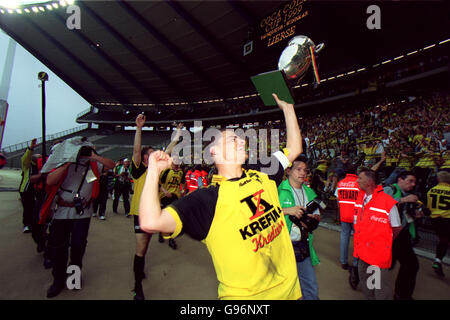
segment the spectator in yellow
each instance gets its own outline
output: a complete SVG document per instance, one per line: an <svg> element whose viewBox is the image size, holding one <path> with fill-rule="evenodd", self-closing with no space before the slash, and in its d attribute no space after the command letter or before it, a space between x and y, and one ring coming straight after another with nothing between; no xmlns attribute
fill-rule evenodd
<svg viewBox="0 0 450 320"><path fill-rule="evenodd" d="M450 172L441 171L437 173L438 184L435 187L431 188L427 194L427 205L431 212L432 224L436 231L437 235L439 238L439 242L436 249L436 257L432 266L434 270L439 276L444 277L442 266L442 261L447 251L449 242L450 230Z"/></svg>

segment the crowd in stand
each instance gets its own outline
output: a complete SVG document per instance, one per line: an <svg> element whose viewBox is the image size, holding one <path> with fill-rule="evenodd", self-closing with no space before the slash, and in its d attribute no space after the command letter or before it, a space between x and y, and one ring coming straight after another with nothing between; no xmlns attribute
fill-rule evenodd
<svg viewBox="0 0 450 320"><path fill-rule="evenodd" d="M448 112L450 101L450 94L435 93L429 97L412 97L405 101L382 103L378 105L348 112L338 112L317 117L305 118L303 130L306 135L307 154L313 159L314 167L322 173L321 177L334 179L334 183L328 181L327 186L336 186L336 180L342 178L343 170L343 165L351 160L367 167L371 166L383 159L384 161L378 170L383 182L387 184L394 183L399 172L413 170L417 175L419 192L423 200L426 189L436 182L435 178L438 170L450 170L450 159L447 147L450 136L450 117Z"/></svg>

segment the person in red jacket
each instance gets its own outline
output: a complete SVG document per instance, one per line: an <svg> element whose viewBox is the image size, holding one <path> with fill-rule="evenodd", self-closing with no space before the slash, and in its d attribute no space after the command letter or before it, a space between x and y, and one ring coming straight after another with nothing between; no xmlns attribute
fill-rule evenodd
<svg viewBox="0 0 450 320"><path fill-rule="evenodd" d="M201 171L201 167L197 165L192 172L189 177L189 185L188 189L189 193L193 192L202 187L203 183Z"/></svg>
<svg viewBox="0 0 450 320"><path fill-rule="evenodd" d="M342 269L346 270L349 269L348 260L348 247L351 234L353 229L354 213L354 208L355 202L358 197L360 189L359 189L357 181L358 177L356 174L356 167L352 166L347 171L345 178L339 181L336 188L335 195L338 201L341 225L340 240L340 261ZM353 259L353 267L357 267L358 261L357 259Z"/></svg>
<svg viewBox="0 0 450 320"><path fill-rule="evenodd" d="M208 174L204 168L202 167L201 171L199 172L201 173L202 185L201 187L206 187L208 186L208 182L207 177L208 179Z"/></svg>
<svg viewBox="0 0 450 320"><path fill-rule="evenodd" d="M353 253L355 258L359 258L358 269L362 290L366 298L370 300L393 300L393 291L390 283L388 274L392 261L392 247L393 239L398 235L401 230L401 222L395 200L384 192L382 186L377 184L377 175L373 170L367 169L362 169L358 176L357 182L361 191L355 203L355 220L354 248Z"/></svg>
<svg viewBox="0 0 450 320"><path fill-rule="evenodd" d="M191 175L193 172L192 168L189 168L186 173L185 175L186 187L186 194L190 192L191 192Z"/></svg>

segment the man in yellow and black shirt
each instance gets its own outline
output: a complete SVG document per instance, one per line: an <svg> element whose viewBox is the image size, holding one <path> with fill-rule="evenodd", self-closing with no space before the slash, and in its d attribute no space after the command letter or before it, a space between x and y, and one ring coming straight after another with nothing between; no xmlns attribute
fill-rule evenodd
<svg viewBox="0 0 450 320"><path fill-rule="evenodd" d="M415 165L414 170L416 173L417 178L419 187L419 192L422 196L420 201L425 202L425 198L427 181L429 177L433 172L435 168L439 165L440 155L439 153L434 152L433 148L429 146L422 148L420 152L416 155L419 159Z"/></svg>
<svg viewBox="0 0 450 320"><path fill-rule="evenodd" d="M161 173L160 182L160 196L161 207L163 208L169 205L173 202L181 198L181 191L180 186L185 183L185 177L183 172L178 164L172 163L172 167L169 169L167 169ZM177 247L174 239L169 239L169 245L172 249L176 250ZM161 233L159 235L159 241L161 244L164 240Z"/></svg>
<svg viewBox="0 0 450 320"><path fill-rule="evenodd" d="M433 268L439 276L444 277L444 274L442 268L442 261L447 252L450 235L450 173L445 171L441 171L437 173L438 184L427 192L427 206L431 211L432 224L436 231L437 235L439 238L439 242L437 246L435 262L433 264Z"/></svg>
<svg viewBox="0 0 450 320"><path fill-rule="evenodd" d="M130 173L134 181L134 192L131 203L130 215L134 216L134 229L136 237L136 250L133 264L133 268L135 279L135 286L133 290L135 300L145 300L142 284L142 281L145 277L144 271L145 261L145 257L152 234L143 231L140 226L139 221L139 208L140 200L145 182L148 169L148 161L149 157L154 151L152 147L147 147L141 148L142 133L142 129L145 123L146 117L140 113L136 119L136 129L134 141L131 169ZM180 130L177 130L177 134L172 142L167 148L168 152L176 145L176 141L180 135ZM177 129L181 128L179 125Z"/></svg>
<svg viewBox="0 0 450 320"><path fill-rule="evenodd" d="M439 171L445 171L450 173L450 150L447 150L443 152L442 151L441 155Z"/></svg>
<svg viewBox="0 0 450 320"><path fill-rule="evenodd" d="M31 232L31 227L33 224L33 213L36 193L32 177L32 175L38 174L37 162L37 158L42 157L39 155L33 154L37 139L33 139L30 146L26 150L24 154L21 159L22 178L20 183L19 190L20 195L23 208L23 232L27 233Z"/></svg>
<svg viewBox="0 0 450 320"><path fill-rule="evenodd" d="M148 232L165 232L172 238L184 233L205 243L212 258L219 283L218 294L219 299L300 299L301 293L297 272L294 252L278 198L277 185L281 183L285 168L302 152L300 132L293 105L280 100L274 95L278 105L284 114L287 130L287 147L284 152L278 151L273 154L268 169L261 165L255 165L244 170L242 166L246 159L245 140L241 139L231 130L222 131L207 151L211 154L219 174L213 177L212 185L198 190L175 202L163 210L159 209L158 182L160 173L171 165L172 159L164 152L156 152L150 156L148 172L140 204L140 218L141 228Z"/></svg>

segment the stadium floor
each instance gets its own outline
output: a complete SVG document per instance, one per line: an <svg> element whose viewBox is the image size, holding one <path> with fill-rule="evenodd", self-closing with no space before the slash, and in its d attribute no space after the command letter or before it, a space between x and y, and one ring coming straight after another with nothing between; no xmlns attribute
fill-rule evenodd
<svg viewBox="0 0 450 320"><path fill-rule="evenodd" d="M65 290L54 300L132 300L132 290L134 282L132 264L134 255L135 241L132 219L125 218L121 202L119 206L119 215L114 214L111 209L112 203L109 199L105 222L93 217L91 223L87 248L83 264L83 289L78 291ZM51 271L43 269L43 255L36 253L36 247L30 234L22 234L22 207L17 192L7 191L17 187L20 181L20 170L1 169L0 174L0 200L1 205L0 216L0 256L2 260L0 267L0 299L5 300L21 299L30 300L46 299L46 291L52 281ZM204 245L185 236L177 239L178 249L174 252L167 243L162 244L157 241L157 236L152 239L146 259L145 269L147 276L143 283L146 300L208 300L217 299L217 282L211 259ZM325 228L319 228L315 233L315 247L321 261L320 265L315 267L319 286L319 295L322 300L364 300L361 290L353 291L348 284L348 272L341 269L338 259L339 255L339 233ZM441 280L432 272L430 260L419 257L420 266L414 298L419 300L450 300L450 266L443 266L447 277ZM398 263L394 270L390 272L393 284L399 267Z"/></svg>

